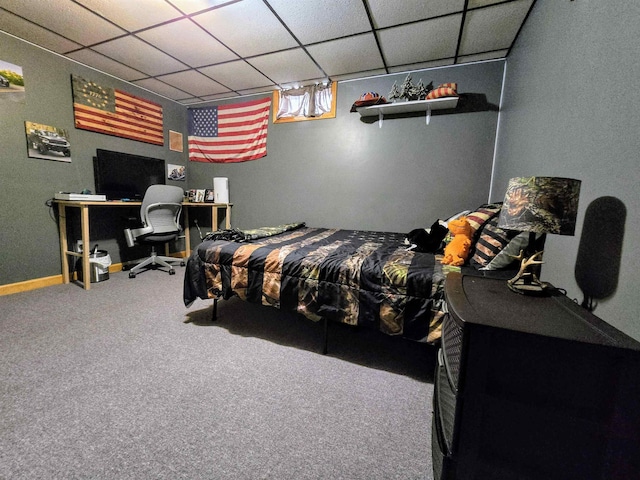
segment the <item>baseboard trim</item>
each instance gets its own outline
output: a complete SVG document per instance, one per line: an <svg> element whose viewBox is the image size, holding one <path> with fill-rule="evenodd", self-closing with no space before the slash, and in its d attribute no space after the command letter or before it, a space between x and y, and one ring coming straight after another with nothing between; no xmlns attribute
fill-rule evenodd
<svg viewBox="0 0 640 480"><path fill-rule="evenodd" d="M0 285L0 296L10 295L11 294L29 291L61 284L63 283L62 274L28 280L4 285ZM109 272L112 273L122 271L122 263L109 265Z"/></svg>
<svg viewBox="0 0 640 480"><path fill-rule="evenodd" d="M29 291L61 284L63 283L62 278L62 274L39 278L13 283L11 284L0 285L0 296L10 295L16 293ZM119 272L123 270L124 263L114 263L109 266L109 273ZM186 258L186 251L170 252L169 256L180 258ZM75 271L73 275L73 280L76 280Z"/></svg>

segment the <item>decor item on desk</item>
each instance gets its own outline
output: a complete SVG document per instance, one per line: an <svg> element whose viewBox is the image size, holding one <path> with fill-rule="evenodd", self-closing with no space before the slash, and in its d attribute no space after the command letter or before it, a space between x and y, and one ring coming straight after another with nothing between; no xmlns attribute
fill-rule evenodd
<svg viewBox="0 0 640 480"><path fill-rule="evenodd" d="M516 258L521 261L520 271L508 283L509 288L515 292L528 295L546 295L549 290L549 285L539 280L539 267L541 263L542 250L547 233L566 235L573 235L575 231L580 186L582 181L568 178L550 177L517 177L509 180L508 186L498 224L500 228L530 232L530 239L527 249L522 251ZM541 234L536 240L536 233Z"/></svg>
<svg viewBox="0 0 640 480"><path fill-rule="evenodd" d="M444 256L441 263L447 265L459 266L464 264L469 254L471 243L472 229L467 217L463 216L448 223L448 229L454 237L446 246L444 252Z"/></svg>

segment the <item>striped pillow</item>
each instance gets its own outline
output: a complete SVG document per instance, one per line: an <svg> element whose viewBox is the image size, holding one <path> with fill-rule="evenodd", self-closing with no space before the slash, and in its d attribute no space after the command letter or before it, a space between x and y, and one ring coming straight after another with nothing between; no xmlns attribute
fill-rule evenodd
<svg viewBox="0 0 640 480"><path fill-rule="evenodd" d="M476 234L485 223L489 220L498 215L502 206L502 203L497 203L493 204L488 204L480 206L477 210L468 214L467 217L472 229L472 233Z"/></svg>
<svg viewBox="0 0 640 480"><path fill-rule="evenodd" d="M438 87L430 91L427 95L425 100L430 100L439 98L444 97L458 97L457 90L457 83L445 83L438 86Z"/></svg>
<svg viewBox="0 0 640 480"><path fill-rule="evenodd" d="M471 258L470 264L477 268L486 267L520 232L512 230L504 230L498 227L499 216L495 215L481 227L478 239L475 244L474 252Z"/></svg>

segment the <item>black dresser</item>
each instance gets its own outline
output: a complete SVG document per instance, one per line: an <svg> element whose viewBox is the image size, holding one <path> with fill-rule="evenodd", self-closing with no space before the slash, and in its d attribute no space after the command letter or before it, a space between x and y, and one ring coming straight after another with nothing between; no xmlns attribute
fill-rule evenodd
<svg viewBox="0 0 640 480"><path fill-rule="evenodd" d="M542 298L519 295L509 290L505 281L451 273L447 278L445 288L448 312L443 324L442 344L436 366L432 434L432 453L435 479L509 479L530 480L640 479L640 344L560 294Z"/></svg>

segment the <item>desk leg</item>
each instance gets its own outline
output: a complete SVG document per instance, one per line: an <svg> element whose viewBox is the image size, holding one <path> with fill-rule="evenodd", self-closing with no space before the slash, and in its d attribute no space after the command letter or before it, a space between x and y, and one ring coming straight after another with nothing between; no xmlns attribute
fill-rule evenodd
<svg viewBox="0 0 640 480"><path fill-rule="evenodd" d="M231 206L227 204L226 209L225 216L226 228L229 229L231 228Z"/></svg>
<svg viewBox="0 0 640 480"><path fill-rule="evenodd" d="M219 227L218 208L217 206L213 206L211 209L212 226L211 231L213 232L218 231Z"/></svg>
<svg viewBox="0 0 640 480"><path fill-rule="evenodd" d="M184 209L183 207L185 226L184 230L185 236L185 248L186 258L189 258L190 254L190 239L189 218L188 209L186 206Z"/></svg>
<svg viewBox="0 0 640 480"><path fill-rule="evenodd" d="M59 204L58 209L59 219L58 217L59 225L60 247L61 252L62 274L62 279L64 284L70 283L69 264L67 253L67 240L66 213L66 209L64 205Z"/></svg>
<svg viewBox="0 0 640 480"><path fill-rule="evenodd" d="M91 276L89 258L90 247L89 224L89 208L86 204L81 207L81 231L83 246L82 252L83 280L83 285L85 290L90 290Z"/></svg>

